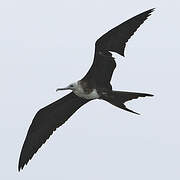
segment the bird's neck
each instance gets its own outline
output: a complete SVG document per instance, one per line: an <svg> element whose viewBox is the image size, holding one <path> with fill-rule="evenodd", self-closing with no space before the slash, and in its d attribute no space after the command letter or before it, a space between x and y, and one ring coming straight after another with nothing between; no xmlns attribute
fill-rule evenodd
<svg viewBox="0 0 180 180"><path fill-rule="evenodd" d="M86 81L81 80L76 83L76 87L73 91L76 95L82 98L89 99L96 99L100 97L98 94L96 89L94 88L92 88L91 84L90 84Z"/></svg>

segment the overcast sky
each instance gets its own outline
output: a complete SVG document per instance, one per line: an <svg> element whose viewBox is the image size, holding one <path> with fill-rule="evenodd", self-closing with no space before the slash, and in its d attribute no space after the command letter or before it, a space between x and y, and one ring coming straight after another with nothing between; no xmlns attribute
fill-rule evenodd
<svg viewBox="0 0 180 180"><path fill-rule="evenodd" d="M161 180L180 180L180 139L179 96L180 88L179 81L180 73L179 44L180 40L179 1L175 0L168 1L162 0L153 0L149 1L139 0L128 0L124 1L114 0L105 1L99 0L91 0L87 1L81 0L72 1L66 0L33 0L29 1L19 0L0 0L0 68L1 96L0 101L1 115L0 138L1 142L0 151L0 179L27 180L41 178L45 180L53 179L66 180L121 180ZM67 92L55 92L56 88L65 86L80 79L87 71L92 63L94 52L94 43L102 34L131 17L153 7L157 8L150 18L145 22L128 42L125 53L126 57L117 56L117 67L114 73L112 81L114 89L130 91L145 92L154 94L154 98L142 98L128 102L128 107L142 114L141 116L129 113L115 107L103 101L95 100L85 105L68 120L62 127L58 129L42 147L20 174L17 167L20 151L30 124L35 114L39 109L64 96Z"/></svg>

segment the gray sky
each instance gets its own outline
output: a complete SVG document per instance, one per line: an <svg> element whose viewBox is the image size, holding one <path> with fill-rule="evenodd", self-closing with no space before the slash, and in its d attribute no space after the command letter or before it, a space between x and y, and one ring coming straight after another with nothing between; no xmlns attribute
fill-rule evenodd
<svg viewBox="0 0 180 180"><path fill-rule="evenodd" d="M179 94L180 89L179 82L180 73L179 68L180 64L179 55L180 48L179 44L180 40L179 1L153 0L149 1L139 0L134 1L130 0L123 1L115 0L108 1L96 0L87 1L79 0L74 1L56 0L33 0L29 1L17 0L0 1L0 67L1 99L0 103L1 113L0 140L1 140L0 156L0 179L27 180L41 178L47 179L51 178L65 180L75 179L82 180L107 180L111 179L134 180L180 180L180 145ZM148 19L128 42L124 58L116 55L117 59L117 66L112 81L113 89L152 93L155 97L135 100L128 103L128 107L143 114L139 116L121 110L105 102L96 100L85 105L68 120L66 124L57 130L33 158L22 172L17 173L17 165L20 151L29 126L37 110L65 95L67 92L54 92L57 87L65 86L81 78L88 70L92 62L94 51L94 44L97 38L107 31L131 17L153 7L157 8L153 15Z"/></svg>

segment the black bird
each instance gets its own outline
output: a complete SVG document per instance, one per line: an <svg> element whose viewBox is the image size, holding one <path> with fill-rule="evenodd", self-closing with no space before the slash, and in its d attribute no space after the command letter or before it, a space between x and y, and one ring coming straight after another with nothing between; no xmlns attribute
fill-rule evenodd
<svg viewBox="0 0 180 180"><path fill-rule="evenodd" d="M139 97L154 96L150 94L131 92L116 91L112 90L112 87L110 83L113 72L116 66L114 59L110 51L115 52L123 56L126 44L129 39L143 22L150 16L154 9L150 9L128 20L109 31L97 40L95 44L95 51L94 60L92 65L87 74L80 80L70 85L65 88L60 88L56 90L72 90L72 92L62 98L51 104L39 110L35 116L29 129L22 148L19 161L18 170L23 169L24 165L29 161L42 145L58 127L65 123L71 115L81 107L81 106L94 99L101 99L106 101L110 103L115 106L127 111L137 114L139 114L127 108L124 103L128 101Z"/></svg>

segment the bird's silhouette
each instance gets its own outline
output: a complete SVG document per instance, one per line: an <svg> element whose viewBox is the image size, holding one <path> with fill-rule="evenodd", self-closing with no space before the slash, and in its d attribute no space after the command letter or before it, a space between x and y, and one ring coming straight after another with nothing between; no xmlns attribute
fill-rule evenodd
<svg viewBox="0 0 180 180"><path fill-rule="evenodd" d="M124 56L124 52L126 44L130 38L143 22L150 16L154 9L150 9L128 20L109 31L97 40L95 44L95 52L93 64L85 76L80 80L76 82L71 84L65 88L60 88L56 90L64 90L69 89L73 91L62 98L51 104L39 110L35 116L30 126L22 148L19 161L18 170L23 169L24 165L28 163L28 162L43 144L57 128L66 122L70 116L82 106L88 102L94 99L101 99L106 101L110 103L115 106L127 111L139 114L127 108L124 103L128 101L139 97L152 96L151 94L131 92L116 91L112 90L112 87L110 83L113 72L116 66L115 60L112 56L111 51L119 54Z"/></svg>

